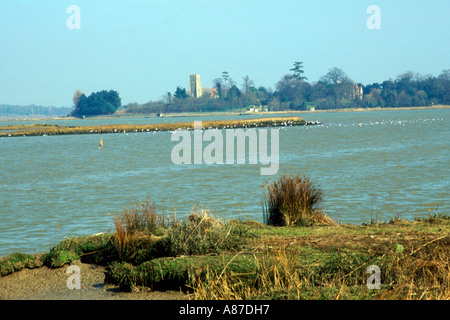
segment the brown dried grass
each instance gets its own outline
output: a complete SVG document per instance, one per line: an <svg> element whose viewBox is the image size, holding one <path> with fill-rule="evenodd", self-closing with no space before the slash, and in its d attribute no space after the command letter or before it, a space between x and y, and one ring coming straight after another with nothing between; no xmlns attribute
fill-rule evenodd
<svg viewBox="0 0 450 320"><path fill-rule="evenodd" d="M264 215L264 220L266 224L276 226L310 226L314 224L335 224L329 217L327 217L320 205L323 199L321 189L315 186L308 177L303 177L299 175L291 176L283 175L276 181L272 182L272 184L266 183L267 194L264 194L264 203L263 207Z"/></svg>
<svg viewBox="0 0 450 320"><path fill-rule="evenodd" d="M155 237L155 234L158 230L167 228L171 225L176 222L176 216L171 216L168 214L158 213L156 204L152 202L149 196L144 202L140 202L130 209L123 209L123 215L114 217L114 222L116 231L114 235L113 242L118 254L121 259L129 259L133 257L139 249L142 244L154 241Z"/></svg>
<svg viewBox="0 0 450 320"><path fill-rule="evenodd" d="M167 123L146 125L116 124L97 126L64 126L43 124L23 125L6 126L0 127L0 136L23 136L48 135L92 134L105 133L142 132L167 131L172 131L182 129L194 129L194 122L184 122L182 123ZM305 120L299 117L294 117L277 117L265 118L249 119L210 121L202 121L203 130L211 128L217 129L232 128L244 128L259 127L305 125Z"/></svg>

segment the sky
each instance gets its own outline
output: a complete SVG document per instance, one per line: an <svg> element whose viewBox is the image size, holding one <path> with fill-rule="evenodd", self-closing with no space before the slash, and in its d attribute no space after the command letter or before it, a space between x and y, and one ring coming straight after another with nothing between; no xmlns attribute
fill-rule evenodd
<svg viewBox="0 0 450 320"><path fill-rule="evenodd" d="M222 0L69 0L0 0L0 104L71 107L73 94L78 88L87 95L102 90L116 90L122 99L122 104L136 102L140 104L160 99L168 92L174 92L178 86L188 89L189 74L200 74L203 87L212 87L214 79L221 77L225 70L240 88L246 75L258 86L275 89L277 83L292 67L295 61L302 61L308 82L317 81L333 67L341 68L354 82L366 84L385 81L407 71L437 76L445 69L450 69L450 0L338 0ZM79 8L79 14L69 9L73 4ZM379 12L368 10L370 5L378 6Z"/></svg>

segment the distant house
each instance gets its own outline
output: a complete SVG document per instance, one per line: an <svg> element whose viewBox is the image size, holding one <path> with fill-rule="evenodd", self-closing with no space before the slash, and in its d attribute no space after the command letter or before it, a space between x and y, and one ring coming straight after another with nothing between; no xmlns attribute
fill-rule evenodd
<svg viewBox="0 0 450 320"><path fill-rule="evenodd" d="M215 89L211 89L211 93L210 98L219 98L219 94L217 90Z"/></svg>
<svg viewBox="0 0 450 320"><path fill-rule="evenodd" d="M212 99L220 98L217 90L216 89L202 88L202 95L204 96L208 96Z"/></svg>
<svg viewBox="0 0 450 320"><path fill-rule="evenodd" d="M258 107L254 105L252 105L251 107L250 105L249 112L254 112L256 113L261 111L261 107L262 106Z"/></svg>

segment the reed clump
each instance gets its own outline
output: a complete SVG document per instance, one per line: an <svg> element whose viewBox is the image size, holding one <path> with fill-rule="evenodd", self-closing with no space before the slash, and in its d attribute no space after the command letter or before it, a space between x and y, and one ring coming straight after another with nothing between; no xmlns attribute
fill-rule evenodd
<svg viewBox="0 0 450 320"><path fill-rule="evenodd" d="M310 226L316 224L334 224L333 220L327 217L320 205L323 199L323 195L322 190L314 185L308 177L303 177L299 175L292 176L282 175L278 180L271 183L266 182L266 187L267 193L264 194L264 202L263 206L264 220L266 224L274 226Z"/></svg>
<svg viewBox="0 0 450 320"><path fill-rule="evenodd" d="M155 203L149 197L143 202L136 203L132 209L123 209L122 215L114 217L115 231L113 238L113 244L116 250L119 260L138 262L158 255L157 244L168 227L176 223L176 216L171 216L167 213L159 212Z"/></svg>
<svg viewBox="0 0 450 320"><path fill-rule="evenodd" d="M152 202L151 197L148 197L145 201L136 203L132 208L128 209L124 208L121 216L114 219L116 227L116 230L125 231L128 233L140 232L154 234L161 228L166 228L170 225L175 222L176 218L174 215L172 218L169 214L159 213L157 208L156 203Z"/></svg>

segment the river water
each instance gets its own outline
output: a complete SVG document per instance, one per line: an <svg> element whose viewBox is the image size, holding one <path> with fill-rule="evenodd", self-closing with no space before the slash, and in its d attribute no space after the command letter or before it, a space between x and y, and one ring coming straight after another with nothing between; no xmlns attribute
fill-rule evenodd
<svg viewBox="0 0 450 320"><path fill-rule="evenodd" d="M323 124L316 126L284 127L279 130L279 169L276 176L261 176L261 167L267 167L260 163L254 164L174 164L171 157L172 150L178 142L171 140L172 132L132 132L103 135L104 149L98 149L100 138L98 134L80 135L0 138L0 257L17 251L29 253L44 252L67 237L114 231L114 216L150 196L160 210L181 216L189 212L195 205L202 206L221 218L230 218L263 220L261 201L263 196L262 184L270 182L280 174L298 174L309 176L324 192L323 206L329 216L337 222L359 224L373 220L386 221L397 216L407 219L438 213L449 213L449 154L450 146L449 131L450 109L386 111L310 113L298 115L308 120L318 120ZM213 117L200 117L76 120L57 120L45 122L64 125L128 123L190 122L196 120L208 120L242 118L242 116L217 116ZM210 142L203 142L204 149Z"/></svg>

